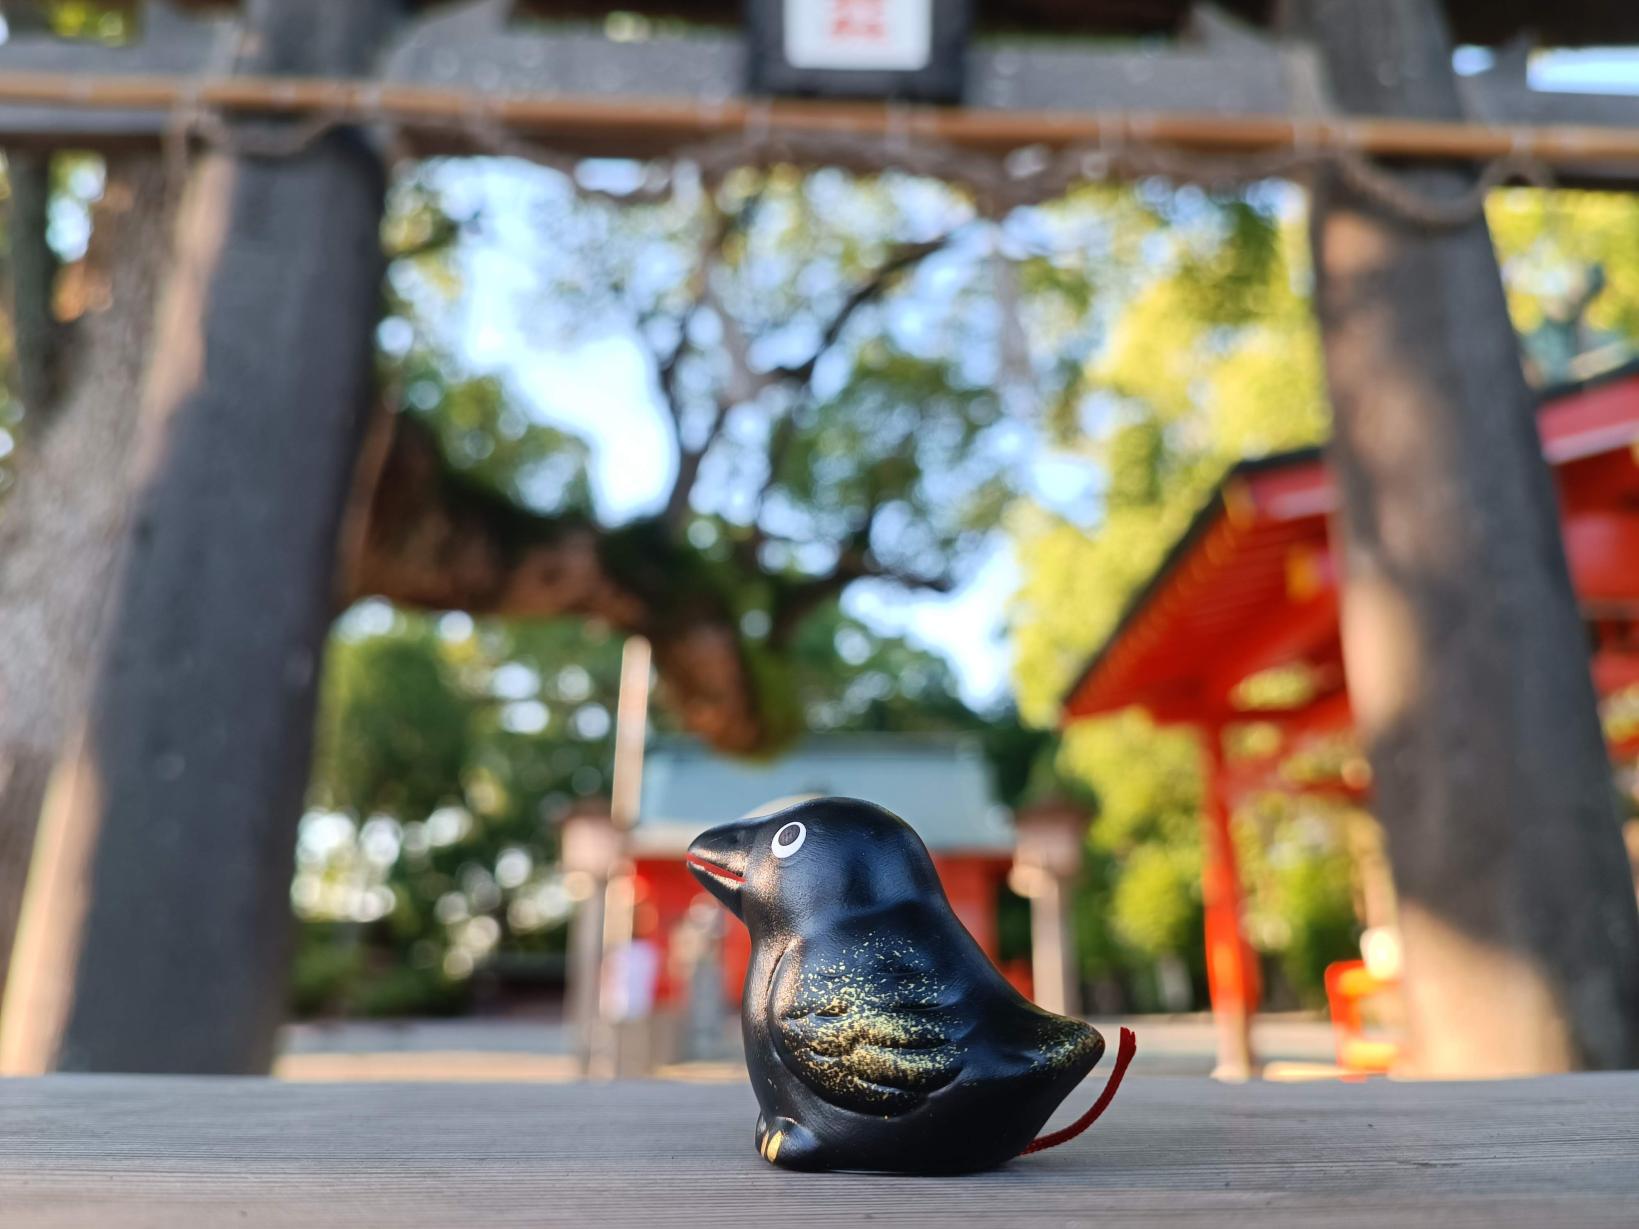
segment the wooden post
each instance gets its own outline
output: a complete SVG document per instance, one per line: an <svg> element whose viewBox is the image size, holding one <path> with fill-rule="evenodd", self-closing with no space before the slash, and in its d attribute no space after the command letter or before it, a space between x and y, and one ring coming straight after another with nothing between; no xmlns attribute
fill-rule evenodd
<svg viewBox="0 0 1639 1229"><path fill-rule="evenodd" d="M1203 896L1205 911L1205 941L1207 974L1212 1011L1218 1035L1218 1058L1213 1078L1235 1081L1250 1079L1257 1071L1251 1026L1260 995L1260 980L1255 957L1243 934L1241 892L1237 860L1230 827L1231 811L1226 793L1221 728L1211 724L1202 731L1205 776Z"/></svg>
<svg viewBox="0 0 1639 1229"><path fill-rule="evenodd" d="M266 1071L285 1009L294 836L306 781L316 680L334 603L337 533L372 395L372 337L379 313L384 176L380 160L356 131L334 131L293 157L265 160L217 151L203 157L190 186L146 387L134 522L113 591L111 621L80 752L62 767L42 825L41 846L62 856L37 862L16 963L31 993L7 997L5 1050L10 1069L230 1073ZM269 74L363 73L400 15L400 0L250 0L246 14L251 69Z"/></svg>
<svg viewBox="0 0 1639 1229"><path fill-rule="evenodd" d="M636 879L625 836L636 822L641 799L641 785L652 680L652 646L644 636L632 636L624 643L617 702L614 753L611 775L611 820L622 839L622 855L604 886L602 905L594 1043L590 1048L589 1070L616 1076L641 1073L633 1070L634 1050L644 1050L632 1033L649 1023L615 1019L610 1008L608 979L612 967L617 975L623 973L623 952L634 940Z"/></svg>
<svg viewBox="0 0 1639 1229"><path fill-rule="evenodd" d="M1411 1066L1426 1075L1479 1076L1639 1065L1639 921L1618 835L1612 784L1589 674L1587 641L1568 575L1554 494L1484 218L1454 229L1419 228L1332 173L1317 180L1312 212L1317 305L1335 421L1330 456L1341 494L1342 630L1352 706L1374 770L1375 800L1395 874L1404 949ZM1454 120L1462 114L1443 19L1434 0L1292 0L1294 29L1313 40L1339 106L1347 112L1424 120ZM1471 172L1449 165L1393 171L1418 193L1451 197L1468 188Z"/></svg>
<svg viewBox="0 0 1639 1229"><path fill-rule="evenodd" d="M611 775L611 816L617 828L627 831L635 824L640 803L644 754L648 728L648 712L652 682L652 646L644 636L632 636L624 643L617 701L614 758Z"/></svg>

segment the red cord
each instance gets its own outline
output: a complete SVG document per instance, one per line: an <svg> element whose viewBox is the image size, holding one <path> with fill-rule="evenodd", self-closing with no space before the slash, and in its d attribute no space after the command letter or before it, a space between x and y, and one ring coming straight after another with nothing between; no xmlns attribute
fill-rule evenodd
<svg viewBox="0 0 1639 1229"><path fill-rule="evenodd" d="M1020 1155L1027 1155L1066 1143L1083 1133L1101 1116L1113 1100L1125 1074L1137 1051L1136 1035L1129 1028L1121 1027L1117 1058L1103 1092L1087 1112L1070 1125L1058 1131L1038 1137L1029 1144Z"/></svg>

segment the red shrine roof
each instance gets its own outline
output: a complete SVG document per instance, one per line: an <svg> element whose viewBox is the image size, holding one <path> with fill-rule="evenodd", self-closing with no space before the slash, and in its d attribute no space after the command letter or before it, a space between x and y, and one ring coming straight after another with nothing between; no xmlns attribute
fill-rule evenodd
<svg viewBox="0 0 1639 1229"><path fill-rule="evenodd" d="M1349 721L1339 638L1336 573L1327 528L1337 497L1322 453L1313 449L1242 462L1230 471L1066 694L1062 715L1067 722L1139 704L1162 722L1204 722L1238 715L1280 719L1290 726L1330 728ZM1545 393L1538 419L1545 455L1554 468L1573 580L1593 636L1595 680L1602 694L1639 680L1639 437L1639 363L1585 383ZM1235 702L1236 686L1254 674L1279 666L1307 666L1313 693L1300 709L1244 713Z"/></svg>

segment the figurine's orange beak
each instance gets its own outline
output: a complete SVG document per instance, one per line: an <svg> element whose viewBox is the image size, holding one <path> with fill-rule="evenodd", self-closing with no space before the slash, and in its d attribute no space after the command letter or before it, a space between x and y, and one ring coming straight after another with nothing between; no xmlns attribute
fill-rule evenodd
<svg viewBox="0 0 1639 1229"><path fill-rule="evenodd" d="M733 913L743 920L742 895L749 859L748 854L758 823L742 821L719 826L704 833L690 845L685 855L685 863L698 881Z"/></svg>

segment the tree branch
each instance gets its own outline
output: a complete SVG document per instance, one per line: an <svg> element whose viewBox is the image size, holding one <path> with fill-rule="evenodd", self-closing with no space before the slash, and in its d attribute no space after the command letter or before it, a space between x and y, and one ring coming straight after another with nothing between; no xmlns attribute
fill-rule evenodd
<svg viewBox="0 0 1639 1229"><path fill-rule="evenodd" d="M785 584L777 590L771 614L770 642L776 646L785 645L804 619L815 610L841 593L850 584L859 579L889 579L910 588L949 594L956 586L955 577L947 573L930 576L883 564L867 552L863 554L843 554L834 567L822 575Z"/></svg>
<svg viewBox="0 0 1639 1229"><path fill-rule="evenodd" d="M724 429L729 412L753 383L808 382L821 355L838 341L849 319L907 270L954 238L903 246L850 295L822 332L822 346L807 363L761 375L750 371L745 340L709 285L710 264L731 234L748 220L753 202L713 227L674 349L656 363L662 397L679 430L680 469L664 517L609 530L580 515L536 515L450 469L429 427L404 412L392 416L362 478L346 599L375 595L407 606L511 617L568 616L600 620L621 631L649 637L662 678L688 728L721 749L742 752L759 750L779 735L771 699L759 693L733 607L704 562L678 535L702 461ZM875 502L826 575L776 584L774 641L784 640L802 617L856 579L882 576L919 589L949 590L951 577L922 575L882 563L868 548L878 509ZM687 327L695 312L709 306L720 312L735 373L698 448L683 446L677 378L690 346ZM738 544L736 559L753 578L768 579L757 556L763 534L753 525L751 540ZM775 428L766 494L796 428L790 414Z"/></svg>
<svg viewBox="0 0 1639 1229"><path fill-rule="evenodd" d="M684 451L681 434L682 424L682 414L677 395L677 381L682 360L688 348L687 329L695 308L692 304L677 321L678 339L670 354L663 359L656 355L657 385L662 405L673 423L680 452Z"/></svg>
<svg viewBox="0 0 1639 1229"><path fill-rule="evenodd" d="M732 402L726 399L719 399L705 438L697 449L680 449L678 469L663 516L664 523L675 532L681 529L689 514L693 490L697 482L705 457L722 433Z"/></svg>
<svg viewBox="0 0 1639 1229"><path fill-rule="evenodd" d="M678 345L659 369L660 390L677 433L679 468L668 496L663 521L674 533L680 531L688 516L693 490L705 457L720 436L729 413L756 380L749 366L746 338L731 314L724 309L711 283L711 267L733 234L745 231L761 202L761 193L752 195L733 215L717 210L717 221L704 244L692 278L693 302L680 319ZM681 361L688 348L688 325L697 312L710 306L718 316L723 332L722 344L734 368L729 388L714 400L713 416L701 445L689 449L682 437L682 411L676 396L676 381Z"/></svg>
<svg viewBox="0 0 1639 1229"><path fill-rule="evenodd" d="M853 290L822 330L820 343L806 361L799 364L774 369L769 376L805 387L811 380L819 362L830 349L836 345L850 320L864 307L880 299L896 279L935 253L948 247L966 229L964 224L933 240L898 246L867 280ZM759 546L763 538L755 524L778 478L795 437L797 407L793 406L775 425L770 436L767 473L758 495L753 532Z"/></svg>
<svg viewBox="0 0 1639 1229"><path fill-rule="evenodd" d="M710 267L731 235L745 229L762 198L755 195L734 215L722 215L705 246L694 274L694 301L681 320L678 346L659 366L660 392L679 434L679 467L664 513L665 522L676 531L686 521L694 488L705 456L720 436L732 407L776 381L806 387L823 355L836 345L850 320L864 307L880 299L900 276L955 240L964 227L957 227L937 239L897 246L865 282L854 288L822 329L820 342L808 359L799 364L775 368L767 373L752 372L748 359L749 344L731 314L723 308L710 283ZM694 313L708 305L716 311L724 329L723 347L735 369L728 391L718 397L704 442L693 450L684 445L681 434L682 416L675 389L676 374L688 347L687 326ZM758 514L775 483L795 434L794 409L782 417L771 432L768 471L758 497ZM764 536L754 528L753 554Z"/></svg>
<svg viewBox="0 0 1639 1229"><path fill-rule="evenodd" d="M459 239L462 231L462 223L453 219L443 218L422 237L398 247L387 250L385 256L388 261L411 260L445 251Z"/></svg>
<svg viewBox="0 0 1639 1229"><path fill-rule="evenodd" d="M776 646L785 644L806 616L856 580L869 578L890 579L907 587L949 593L956 585L955 577L947 572L929 576L881 562L870 548L871 537L883 503L874 497L862 521L849 535L831 568L821 575L785 584L777 590L771 614L771 640Z"/></svg>
<svg viewBox="0 0 1639 1229"><path fill-rule="evenodd" d="M691 303L679 321L679 343L657 366L662 398L678 429L680 465L663 518L610 530L578 515L536 515L451 470L429 428L405 412L391 416L362 476L345 597L380 596L408 606L514 617L570 616L599 619L622 631L650 638L658 667L688 727L721 749L744 752L759 749L774 733L764 697L758 694L734 613L701 561L678 537L703 460L725 427L728 414L752 381L808 381L820 356L839 339L851 316L886 290L894 278L951 241L954 231L937 241L901 247L847 299L823 331L821 347L807 363L759 376L749 369L746 340L713 294L709 266L731 234L748 221L756 200L714 226L695 279ZM683 445L677 382L693 314L709 305L719 312L735 373L698 448ZM868 548L879 505L876 500L826 575L778 586L773 616L776 644L786 639L802 617L856 579L882 576L918 588L949 589L950 577L918 575L883 564ZM766 495L795 432L794 412L781 420L773 433ZM737 559L751 576L761 576L762 531L753 525L751 538L737 547Z"/></svg>
<svg viewBox="0 0 1639 1229"><path fill-rule="evenodd" d="M570 616L602 620L618 630L650 638L664 683L688 728L721 749L742 752L757 750L770 735L769 724L742 650L736 617L688 548L674 543L656 522L641 522L610 531L578 515L546 516L532 513L450 469L428 427L401 412L390 422L391 435L372 487L362 500L364 523L345 592L348 601L374 595L411 607L513 617Z"/></svg>
<svg viewBox="0 0 1639 1229"><path fill-rule="evenodd" d="M899 276L915 267L928 257L945 248L961 233L964 227L958 227L935 239L898 246L870 276L850 293L822 331L820 342L808 359L797 365L777 368L773 374L789 381L805 384L810 380L819 361L837 343L850 320L862 309L881 298Z"/></svg>

